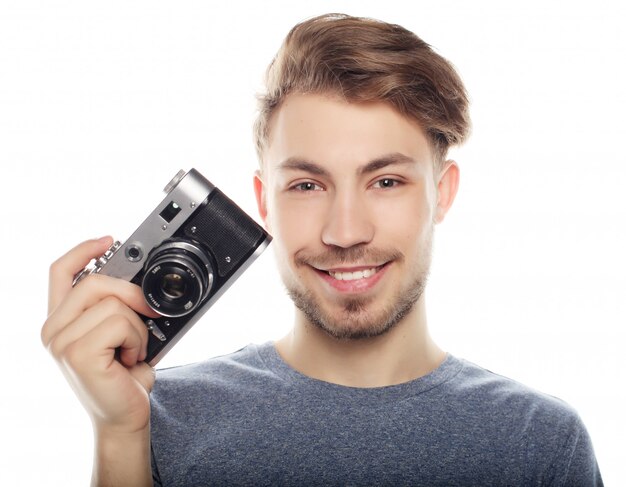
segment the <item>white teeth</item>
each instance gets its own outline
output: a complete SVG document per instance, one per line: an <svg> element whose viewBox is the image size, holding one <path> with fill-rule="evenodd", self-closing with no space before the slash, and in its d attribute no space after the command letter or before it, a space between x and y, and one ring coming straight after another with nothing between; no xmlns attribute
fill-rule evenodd
<svg viewBox="0 0 626 487"><path fill-rule="evenodd" d="M353 280L365 278L368 278L372 276L377 272L378 268L371 268L363 270L354 272L338 272L328 271L330 275L334 278L338 280Z"/></svg>

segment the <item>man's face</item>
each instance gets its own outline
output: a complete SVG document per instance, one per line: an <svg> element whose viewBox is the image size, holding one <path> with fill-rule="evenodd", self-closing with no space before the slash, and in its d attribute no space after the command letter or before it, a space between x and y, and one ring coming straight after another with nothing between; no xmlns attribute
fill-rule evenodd
<svg viewBox="0 0 626 487"><path fill-rule="evenodd" d="M320 95L289 95L272 119L269 142L265 153L263 172L254 180L261 215L274 238L273 244L283 282L297 307L308 321L337 338L360 338L380 335L390 329L406 315L421 296L429 270L434 222L442 219L451 201L440 202L441 177L433 173L433 154L422 129L383 103L353 104ZM453 194L456 189L457 165L451 164L454 180ZM445 186L444 198L451 192Z"/></svg>

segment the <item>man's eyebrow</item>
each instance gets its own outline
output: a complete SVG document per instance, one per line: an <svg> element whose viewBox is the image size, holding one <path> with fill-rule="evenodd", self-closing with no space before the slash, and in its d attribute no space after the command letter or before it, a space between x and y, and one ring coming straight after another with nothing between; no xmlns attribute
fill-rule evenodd
<svg viewBox="0 0 626 487"><path fill-rule="evenodd" d="M324 168L317 164L309 160L303 158L297 157L289 157L278 165L278 170L297 170L307 172L315 175L322 176L328 176L329 173Z"/></svg>
<svg viewBox="0 0 626 487"><path fill-rule="evenodd" d="M415 160L408 156L397 152L384 155L376 158L357 169L359 175L368 174L384 168L391 165L402 164L414 164ZM319 176L329 176L329 172L320 165L304 158L298 157L289 157L278 165L278 170L287 170L302 171Z"/></svg>
<svg viewBox="0 0 626 487"><path fill-rule="evenodd" d="M358 171L360 175L371 173L391 165L402 164L415 164L415 159L401 153L396 152L394 153L386 154L371 161L363 166L359 167Z"/></svg>

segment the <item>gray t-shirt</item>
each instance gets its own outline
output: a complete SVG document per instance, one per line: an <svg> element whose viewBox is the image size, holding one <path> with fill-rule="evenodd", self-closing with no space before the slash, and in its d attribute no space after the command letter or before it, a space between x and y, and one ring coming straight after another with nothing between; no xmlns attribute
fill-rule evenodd
<svg viewBox="0 0 626 487"><path fill-rule="evenodd" d="M371 485L462 486L600 486L602 482L589 437L576 412L561 400L532 390L520 384L450 355L439 368L424 377L399 385L376 388L352 388L312 379L293 370L282 360L271 343L248 346L236 353L191 365L158 371L152 398L152 444L154 485L173 486L237 485Z"/></svg>

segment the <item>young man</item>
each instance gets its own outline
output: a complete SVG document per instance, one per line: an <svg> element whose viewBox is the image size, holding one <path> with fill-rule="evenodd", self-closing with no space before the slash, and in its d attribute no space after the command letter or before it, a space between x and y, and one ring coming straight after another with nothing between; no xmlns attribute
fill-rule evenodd
<svg viewBox="0 0 626 487"><path fill-rule="evenodd" d="M445 353L429 337L423 294L429 269L434 225L442 221L454 201L459 179L458 164L445 158L449 146L463 142L469 130L468 101L462 82L450 64L414 35L397 25L331 14L307 21L293 28L269 69L255 134L261 166L253 180L260 214L273 239L281 276L296 308L291 333L274 343L249 346L231 355L158 372L155 384L153 370L144 363L147 329L134 312L150 313L137 287L105 276L91 276L72 289L72 275L109 246L110 238L82 243L51 267L50 314L41 334L93 419L95 435L94 484L101 485L255 485L603 485L588 435L576 413L566 404Z"/></svg>

